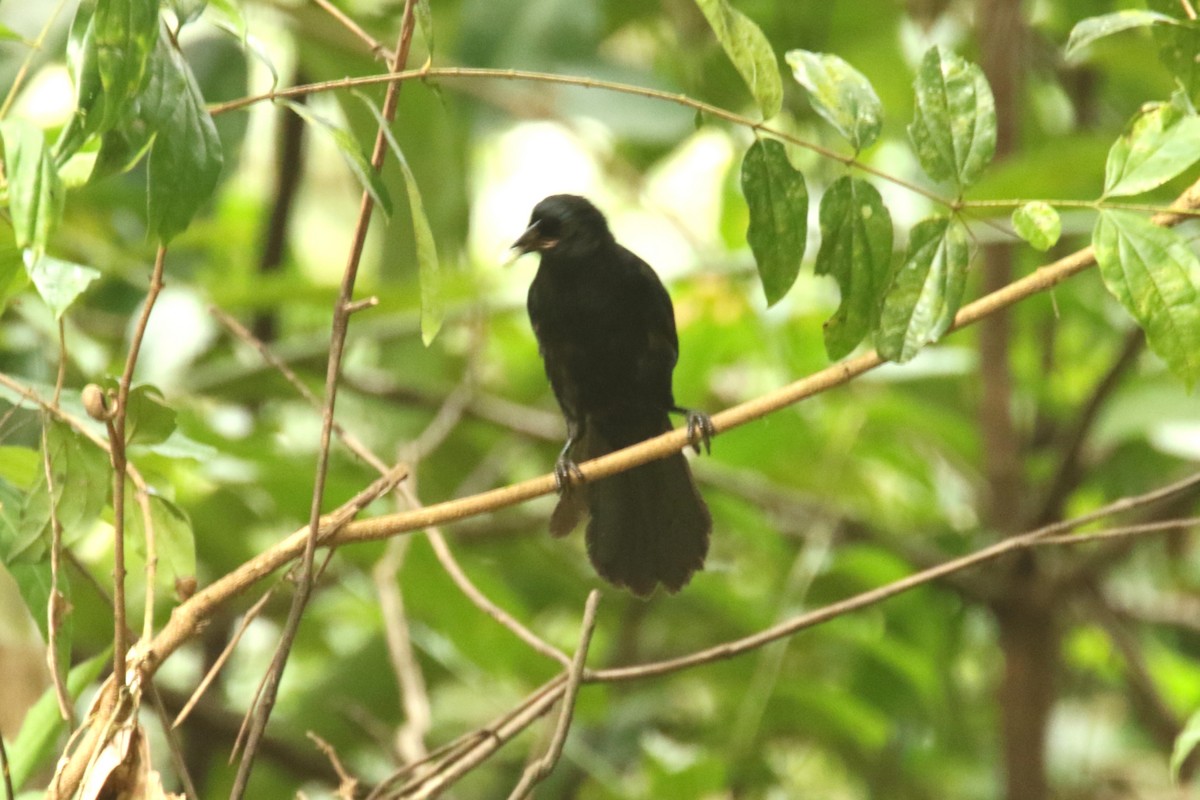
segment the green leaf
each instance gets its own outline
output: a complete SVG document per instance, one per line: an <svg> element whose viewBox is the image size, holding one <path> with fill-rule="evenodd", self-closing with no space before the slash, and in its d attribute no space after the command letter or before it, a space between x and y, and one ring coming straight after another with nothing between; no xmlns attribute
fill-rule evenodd
<svg viewBox="0 0 1200 800"><path fill-rule="evenodd" d="M26 563L39 561L48 550L50 519L50 503L54 503L58 519L63 529L63 544L71 544L92 529L106 503L110 479L109 460L103 452L83 437L60 423L51 423L46 435L50 456L54 492L49 492L44 469L39 471L36 483L25 498L16 539L0 555L0 559L9 564L19 561Z"/></svg>
<svg viewBox="0 0 1200 800"><path fill-rule="evenodd" d="M28 274L40 295L54 313L56 319L61 319L64 313L101 273L96 269L51 257L42 254L27 267ZM33 254L27 251L27 262L33 258Z"/></svg>
<svg viewBox="0 0 1200 800"><path fill-rule="evenodd" d="M1119 11L1085 19L1076 24L1070 33L1065 50L1065 58L1070 59L1078 55L1080 50L1098 39L1129 29L1154 25L1180 25L1179 20L1161 13L1139 9Z"/></svg>
<svg viewBox="0 0 1200 800"><path fill-rule="evenodd" d="M1170 16L1180 13L1182 9L1179 0L1148 0L1146 4L1150 10L1166 14L1174 24L1155 24L1150 28L1158 49L1158 57L1193 100L1200 91L1200 30L1195 23Z"/></svg>
<svg viewBox="0 0 1200 800"><path fill-rule="evenodd" d="M1125 307L1146 333L1148 344L1187 385L1192 385L1200 375L1200 264L1187 242L1174 231L1153 224L1144 216L1131 212L1102 209L1093 234L1093 245L1102 277L1107 288Z"/></svg>
<svg viewBox="0 0 1200 800"><path fill-rule="evenodd" d="M934 217L920 221L911 231L903 264L897 272L884 304L876 340L878 352L883 358L902 363L911 359L926 344L937 341L951 326L962 300L969 257L967 231L961 222L945 217Z"/></svg>
<svg viewBox="0 0 1200 800"><path fill-rule="evenodd" d="M25 42L25 39L19 32L15 31L6 24L0 23L0 41L12 41Z"/></svg>
<svg viewBox="0 0 1200 800"><path fill-rule="evenodd" d="M416 20L426 47L428 58L432 59L434 51L434 34L432 13L431 11L430 0L417 0L414 10Z"/></svg>
<svg viewBox="0 0 1200 800"><path fill-rule="evenodd" d="M391 215L393 206L388 192L379 172L375 170L359 144L350 133L310 110L307 106L283 98L281 102L309 124L326 130L334 141L345 161L363 188L374 200L387 216Z"/></svg>
<svg viewBox="0 0 1200 800"><path fill-rule="evenodd" d="M207 0L170 0L172 9L179 21L181 26L196 20L201 16L207 4Z"/></svg>
<svg viewBox="0 0 1200 800"><path fill-rule="evenodd" d="M798 50L791 50L784 57L792 68L795 80L807 89L814 109L846 138L857 152L869 146L878 138L882 123L881 102L869 81L853 67L836 55Z"/></svg>
<svg viewBox="0 0 1200 800"><path fill-rule="evenodd" d="M1012 224L1018 235L1039 251L1046 251L1058 241L1062 227L1060 216L1054 208L1045 202L1036 201L1023 204L1012 213Z"/></svg>
<svg viewBox="0 0 1200 800"><path fill-rule="evenodd" d="M48 645L50 638L48 617L53 578L50 560L46 558L36 563L7 563L6 568L16 584L24 604L37 625L42 641ZM70 666L71 648L73 632L73 617L67 614L62 616L55 637L55 657L61 671L65 673ZM65 609L70 607L72 593L68 574L61 568L58 577L58 593L62 603L59 607Z"/></svg>
<svg viewBox="0 0 1200 800"><path fill-rule="evenodd" d="M19 791L31 776L50 763L50 759L57 753L58 738L66 731L66 723L60 716L53 687L46 690L26 715L16 739L11 743L9 751L11 771L14 787ZM76 700L103 672L108 664L111 654L111 647L71 669L67 677L67 689L69 696Z"/></svg>
<svg viewBox="0 0 1200 800"><path fill-rule="evenodd" d="M18 486L25 487L31 487L43 467L41 454L36 450L31 448L18 446L0 446L0 478Z"/></svg>
<svg viewBox="0 0 1200 800"><path fill-rule="evenodd" d="M67 60L75 91L75 111L55 145L55 157L57 164L62 165L80 148L91 134L99 130L105 118L105 92L101 81L93 15L96 5L95 0L85 0L80 3L70 29L67 47Z"/></svg>
<svg viewBox="0 0 1200 800"><path fill-rule="evenodd" d="M1158 103L1145 108L1137 114L1126 131L1113 145L1109 152L1105 172L1105 196L1121 196L1134 195L1153 189L1184 171L1200 158L1200 117L1183 111L1175 103Z"/></svg>
<svg viewBox="0 0 1200 800"><path fill-rule="evenodd" d="M93 29L100 81L105 95L103 129L115 124L125 109L140 92L146 81L149 63L159 37L159 0L98 0L91 22Z"/></svg>
<svg viewBox="0 0 1200 800"><path fill-rule="evenodd" d="M423 342L427 346L432 342L440 328L444 318L443 282L434 238L416 179L398 142L395 138L386 119L372 101L364 94L355 91L355 96L361 100L373 114L404 174L412 218L421 292L421 329Z"/></svg>
<svg viewBox="0 0 1200 800"><path fill-rule="evenodd" d="M1178 782L1180 778L1180 770L1184 762L1200 743L1200 709L1189 717L1182 730L1175 740L1169 765L1172 781Z"/></svg>
<svg viewBox="0 0 1200 800"><path fill-rule="evenodd" d="M954 180L961 190L974 183L994 156L996 142L996 120L993 95L982 70L978 66L936 46L926 53L915 81L915 115L907 131L923 170L936 181Z"/></svg>
<svg viewBox="0 0 1200 800"><path fill-rule="evenodd" d="M818 275L830 274L837 280L841 293L841 303L837 311L824 325L825 346L829 357L836 360L848 354L878 323L882 302L889 286L893 233L891 217L878 191L867 181L844 175L828 188L821 201L819 216L822 241L816 258L815 271Z"/></svg>
<svg viewBox="0 0 1200 800"><path fill-rule="evenodd" d="M771 139L759 139L749 148L744 159L741 174L742 190L749 209L748 241L756 260L768 306L778 302L795 282L803 257L807 240L808 194L802 174L793 168L781 143Z"/></svg>
<svg viewBox="0 0 1200 800"><path fill-rule="evenodd" d="M176 428L176 412L166 404L160 391L156 387L149 385L141 385L132 388L128 394L127 407L126 439L129 445L149 445L164 442Z"/></svg>
<svg viewBox="0 0 1200 800"><path fill-rule="evenodd" d="M194 216L210 198L216 186L223 164L221 144L214 124L192 72L180 53L164 34L160 39L150 64L151 74L139 112L156 134L149 161L148 182L149 225L164 245L187 227Z"/></svg>
<svg viewBox="0 0 1200 800"><path fill-rule="evenodd" d="M50 234L57 225L62 215L64 196L63 187L53 160L47 149L43 132L27 121L19 119L0 121L0 135L4 149L4 172L8 182L8 200L17 245L22 248L31 248L40 253L44 250Z"/></svg>
<svg viewBox="0 0 1200 800"><path fill-rule="evenodd" d="M779 113L782 107L783 89L777 59L767 38L754 22L731 6L726 0L695 0L706 18L725 52L749 88L765 119L773 117Z"/></svg>
<svg viewBox="0 0 1200 800"><path fill-rule="evenodd" d="M173 588L177 579L196 575L195 545L193 529L187 514L173 503L158 495L150 494L148 498L157 561L155 571L156 585L169 590ZM126 538L131 551L144 562L147 554L145 525L141 506L136 501L133 487L127 483L126 514Z"/></svg>

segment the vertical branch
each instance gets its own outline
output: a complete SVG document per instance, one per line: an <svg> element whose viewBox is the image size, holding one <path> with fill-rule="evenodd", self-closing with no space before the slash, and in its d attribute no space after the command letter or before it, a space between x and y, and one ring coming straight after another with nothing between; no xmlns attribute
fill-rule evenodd
<svg viewBox="0 0 1200 800"><path fill-rule="evenodd" d="M328 466L340 369L357 274L374 205L372 197L364 191L343 278L333 312L331 339L327 368L322 426L310 512L309 529L297 578L296 589L275 655L269 668L261 700L256 706L245 749L231 793L232 800L244 796L257 749L273 707L284 668L312 587L315 553ZM407 60L415 24L414 9L416 0L406 0L404 8L396 57L389 66L393 72L401 70ZM401 83L395 82L388 85L382 115L389 124L395 117ZM377 134L372 157L372 167L377 171L382 167L388 148L386 130L382 126Z"/></svg>
<svg viewBox="0 0 1200 800"><path fill-rule="evenodd" d="M49 501L51 543L50 554L51 580L47 613L47 659L61 717L68 722L70 729L75 727L74 710L58 657L58 647L61 619L66 611L61 603L62 597L59 588L63 532L54 497L54 483L48 433L51 417L50 411L43 412L42 440L43 464ZM51 402L52 407L58 407L65 378L66 360L65 325L60 318L58 325L58 365L54 392Z"/></svg>
<svg viewBox="0 0 1200 800"><path fill-rule="evenodd" d="M159 246L146 299L132 337L124 371L119 383L114 415L108 424L113 471L114 583L114 685L119 692L125 680L128 643L126 619L124 540L125 506L125 487L127 475L126 441L127 403L134 371L151 312L161 290L166 250L165 246Z"/></svg>
<svg viewBox="0 0 1200 800"><path fill-rule="evenodd" d="M535 785L549 775L561 756L573 716L574 705L582 680L588 651L596 622L596 613L600 595L598 590L593 589L588 596L581 626L580 642L570 666L559 715L551 742L543 757L526 769L518 783L509 796L509 800L521 800L529 795Z"/></svg>

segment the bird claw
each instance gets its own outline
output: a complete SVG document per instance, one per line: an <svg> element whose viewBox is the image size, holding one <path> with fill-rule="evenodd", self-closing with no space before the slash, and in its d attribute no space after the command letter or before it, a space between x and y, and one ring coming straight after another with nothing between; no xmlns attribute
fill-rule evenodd
<svg viewBox="0 0 1200 800"><path fill-rule="evenodd" d="M697 454L706 453L711 454L711 439L717 432L714 424L709 415L699 411L685 410L687 425L687 434L689 442Z"/></svg>
<svg viewBox="0 0 1200 800"><path fill-rule="evenodd" d="M558 459L554 468L555 487L560 495L575 485L584 481L584 477L577 464L564 456Z"/></svg>

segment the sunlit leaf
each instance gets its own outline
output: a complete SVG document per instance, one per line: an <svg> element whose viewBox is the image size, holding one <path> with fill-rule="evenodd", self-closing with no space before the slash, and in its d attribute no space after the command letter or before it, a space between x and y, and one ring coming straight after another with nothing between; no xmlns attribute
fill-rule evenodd
<svg viewBox="0 0 1200 800"><path fill-rule="evenodd" d="M925 172L937 181L953 180L961 189L974 184L995 153L997 127L993 95L981 68L936 45L926 53L915 81L915 114L908 132L916 154Z"/></svg>
<svg viewBox="0 0 1200 800"><path fill-rule="evenodd" d="M802 174L791 166L782 143L769 139L758 139L748 150L743 162L741 174L742 189L749 209L749 224L747 239L755 257L768 305L772 305L782 298L795 282L803 257L807 239L808 194Z"/></svg>
<svg viewBox="0 0 1200 800"><path fill-rule="evenodd" d="M1110 149L1105 170L1105 196L1134 195L1153 189L1184 171L1200 158L1200 117L1185 111L1173 103L1156 103L1139 112L1128 128Z"/></svg>
<svg viewBox="0 0 1200 800"><path fill-rule="evenodd" d="M3 141L4 155L3 168L8 184L8 201L17 245L22 248L31 248L38 252L44 250L51 231L57 226L62 214L64 195L62 184L52 158L48 152L42 131L27 121L19 119L8 119L0 123L0 137Z"/></svg>
<svg viewBox="0 0 1200 800"><path fill-rule="evenodd" d="M1182 730L1178 735L1175 740L1170 761L1170 771L1172 780L1178 781L1180 777L1180 771L1184 763L1200 743L1200 711L1196 711L1189 717Z"/></svg>
<svg viewBox="0 0 1200 800"><path fill-rule="evenodd" d="M1174 231L1153 224L1145 216L1128 211L1102 210L1093 233L1093 243L1102 278L1109 291L1120 301L1145 331L1148 344L1186 384L1192 385L1200 375L1200 264L1187 242Z"/></svg>
<svg viewBox="0 0 1200 800"><path fill-rule="evenodd" d="M149 226L164 244L186 228L194 216L212 195L223 165L221 144L214 124L191 70L178 50L164 35L159 41L150 64L151 73L140 112L156 133L149 160L148 183Z"/></svg>
<svg viewBox="0 0 1200 800"><path fill-rule="evenodd" d="M27 714L16 739L10 743L8 751L14 788L19 791L30 778L43 767L50 766L60 736L65 732L66 722L60 716L53 687L48 687ZM69 697L76 699L98 679L110 662L111 648L107 649L70 670L66 680Z"/></svg>
<svg viewBox="0 0 1200 800"><path fill-rule="evenodd" d="M105 97L105 119L101 125L105 128L115 124L127 106L141 90L146 81L149 63L159 37L159 0L97 0L92 22L99 74Z"/></svg>
<svg viewBox="0 0 1200 800"><path fill-rule="evenodd" d="M171 6L181 24L187 24L197 19L201 16L207 5L207 0L170 0Z"/></svg>
<svg viewBox="0 0 1200 800"><path fill-rule="evenodd" d="M791 50L786 55L786 61L792 67L795 80L807 89L814 109L846 138L857 152L869 146L878 138L882 124L882 110L880 100L867 78L837 55L802 50Z"/></svg>
<svg viewBox="0 0 1200 800"><path fill-rule="evenodd" d="M322 129L328 132L351 171L365 190L386 215L390 216L393 209L390 197L379 173L372 166L368 158L355 138L346 130L312 111L306 106L285 99L280 101L309 124Z"/></svg>
<svg viewBox="0 0 1200 800"><path fill-rule="evenodd" d="M782 106L783 88L777 60L769 41L758 26L753 21L737 10L726 0L695 0L706 18L727 55L749 88L765 119L778 114Z"/></svg>
<svg viewBox="0 0 1200 800"><path fill-rule="evenodd" d="M30 251L26 251L27 271L39 294L55 314L56 319L61 319L63 315L74 302L101 274L98 270L85 266L44 255L36 256Z"/></svg>
<svg viewBox="0 0 1200 800"><path fill-rule="evenodd" d="M46 435L50 458L53 493L48 485L44 469L39 472L34 486L25 497L17 538L0 557L7 563L19 561L28 563L40 561L47 550L51 518L50 509L53 501L58 521L62 528L64 544L72 543L91 530L107 500L110 475L108 458L99 448L62 424L50 423Z"/></svg>
<svg viewBox="0 0 1200 800"><path fill-rule="evenodd" d="M421 293L421 329L423 342L427 345L431 343L440 329L444 316L444 302L441 270L436 248L436 244L416 179L402 150L382 113L368 97L356 91L356 95L371 110L404 174L412 219Z"/></svg>
<svg viewBox="0 0 1200 800"><path fill-rule="evenodd" d="M75 111L60 135L54 149L57 164L62 165L80 148L92 133L99 131L105 120L105 93L100 74L98 53L93 16L96 5L95 0L84 0L79 6L72 22L67 45L67 61L75 91Z"/></svg>
<svg viewBox="0 0 1200 800"><path fill-rule="evenodd" d="M158 495L149 494L147 498L153 530L156 563L155 572L156 584L161 588L172 589L177 579L194 576L196 572L195 544L192 526L187 514L175 504ZM135 489L127 483L127 496L125 506L126 521L125 532L130 551L144 562L147 554L147 537L142 507L135 499Z"/></svg>
<svg viewBox="0 0 1200 800"><path fill-rule="evenodd" d="M1169 25L1180 24L1175 18L1157 12L1141 9L1132 9L1113 12L1101 16L1087 18L1077 23L1071 31L1065 50L1065 57L1069 59L1077 56L1080 50L1098 39L1129 29L1154 25Z"/></svg>
<svg viewBox="0 0 1200 800"><path fill-rule="evenodd" d="M1039 251L1046 251L1057 242L1061 234L1062 226L1059 214L1053 207L1044 202L1035 201L1024 204L1016 209L1012 215L1012 224L1017 234Z"/></svg>
<svg viewBox="0 0 1200 800"><path fill-rule="evenodd" d="M897 272L884 304L876 344L879 355L893 361L904 362L912 358L925 345L938 340L950 327L961 303L969 259L969 250L967 232L961 222L945 217L935 217L920 221L911 231L904 261Z"/></svg>
<svg viewBox="0 0 1200 800"><path fill-rule="evenodd" d="M893 234L891 217L878 191L869 182L845 175L828 188L822 199L819 213L821 241L815 264L815 274L830 274L837 280L841 293L841 303L836 313L825 323L824 334L827 353L831 359L838 359L849 353L878 323L882 302L889 285Z"/></svg>
<svg viewBox="0 0 1200 800"><path fill-rule="evenodd" d="M169 437L176 427L176 412L168 406L157 388L149 385L141 385L132 388L129 393L126 408L126 438L128 443L147 445L161 443Z"/></svg>
<svg viewBox="0 0 1200 800"><path fill-rule="evenodd" d="M1159 59L1170 71L1189 96L1194 100L1200 90L1200 27L1192 21L1171 17L1174 24L1155 24L1150 28L1157 46ZM1147 8L1169 16L1181 14L1183 9L1179 0L1147 0Z"/></svg>

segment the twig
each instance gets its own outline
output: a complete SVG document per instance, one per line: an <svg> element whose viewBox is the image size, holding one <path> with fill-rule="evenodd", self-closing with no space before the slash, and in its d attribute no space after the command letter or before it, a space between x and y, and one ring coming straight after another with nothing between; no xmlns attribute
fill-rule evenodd
<svg viewBox="0 0 1200 800"><path fill-rule="evenodd" d="M273 595L276 587L272 587L244 614L241 622L231 638L179 712L170 726L172 730L179 727L186 720L209 687L233 652L241 638L251 623Z"/></svg>
<svg viewBox="0 0 1200 800"><path fill-rule="evenodd" d="M1040 546L1084 544L1136 537L1145 534L1189 529L1200 525L1200 516L1192 518L1165 520L1126 526L1090 533L1044 537L1036 543Z"/></svg>
<svg viewBox="0 0 1200 800"><path fill-rule="evenodd" d="M337 796L346 800L353 800L356 794L358 780L352 776L346 771L339 758L334 747L328 742L314 732L308 731L306 735L329 760L339 780L339 786L337 792Z"/></svg>
<svg viewBox="0 0 1200 800"><path fill-rule="evenodd" d="M23 60L16 74L0 108L0 121L6 117L27 75L35 56L40 49L58 17L65 5L66 0L59 0L34 41L31 44L30 51Z"/></svg>
<svg viewBox="0 0 1200 800"><path fill-rule="evenodd" d="M575 702L581 683L591 639L595 628L597 607L600 597L599 591L593 588L586 601L579 644L569 669L558 719L551 742L544 756L525 770L519 782L509 796L509 800L523 800L537 783L545 779L560 759L571 724Z"/></svg>
<svg viewBox="0 0 1200 800"><path fill-rule="evenodd" d="M215 609L303 551L308 531L304 528L221 577L175 608L171 618L148 646L145 659L138 665L148 675L153 674L165 659L192 637ZM553 476L549 474L512 486L375 520L357 522L338 533L327 533L322 537L330 544L380 539L505 507L555 491ZM726 431L841 384L883 363L876 354L870 353L832 366L761 397L729 409L713 417L719 431ZM956 315L955 330L968 326L987 315L1054 286L1095 264L1093 248L1088 247L1043 267L997 291L968 304ZM676 452L688 445L686 431L677 430L582 465L584 476L594 479ZM1200 206L1200 181L1178 196L1174 206L1188 209ZM73 791L78 784L80 761L73 757L62 783L63 790ZM1176 224L1185 217L1177 213L1155 215L1154 223L1167 226ZM50 798L62 798L60 793L52 792Z"/></svg>
<svg viewBox="0 0 1200 800"><path fill-rule="evenodd" d="M358 38L369 47L372 54L376 58L390 63L395 59L392 51L372 36L347 15L327 0L313 0L313 2L327 12L352 34Z"/></svg>
<svg viewBox="0 0 1200 800"><path fill-rule="evenodd" d="M419 69L400 71L394 70L388 74L339 79L275 90L209 106L209 112L215 115L243 108L261 102L336 90L381 84L393 85L416 79L492 79L526 81L604 90L672 103L686 107L700 114L718 118L766 134L897 185L948 208L956 206L953 201L914 183L896 177L847 155L714 105L690 98L686 95L600 79L523 70L455 67L431 67L427 65Z"/></svg>
<svg viewBox="0 0 1200 800"><path fill-rule="evenodd" d="M425 743L432 720L430 704L425 681L413 649L402 594L397 583L397 575L403 563L409 540L404 537L389 541L383 558L378 561L371 574L378 594L389 658L400 692L405 721L394 737L396 749L403 763L409 764L419 761L429 755Z"/></svg>
<svg viewBox="0 0 1200 800"><path fill-rule="evenodd" d="M132 337L123 374L118 385L115 414L109 425L111 457L113 469L114 587L114 674L117 678L113 687L119 690L125 683L127 642L126 633L125 567L124 560L125 486L127 471L126 444L127 405L134 372L151 313L162 286L166 247L161 244L157 251L146 298Z"/></svg>
<svg viewBox="0 0 1200 800"><path fill-rule="evenodd" d="M501 625L506 628L537 652L557 661L564 666L571 665L571 658L561 651L539 637L484 595L470 580L455 559L439 529L435 526L431 526L426 529L426 534L438 560L456 585L470 601ZM423 508L420 501L407 485L401 487L402 492L412 508L417 509Z"/></svg>
<svg viewBox="0 0 1200 800"><path fill-rule="evenodd" d="M256 705L253 721L231 793L231 800L240 800L246 790L256 751L272 711L279 683L312 588L315 555L320 528L320 519L328 468L339 376L350 315L348 306L352 300L360 261L374 206L373 196L364 189L360 205L360 210L334 310L325 386L325 404L308 527L296 588L278 646L269 669L261 703ZM399 70L406 64L415 23L414 12L415 0L406 0L396 54L390 66L392 72ZM371 164L378 173L387 155L387 130L382 125L377 134ZM388 125L395 118L400 84L390 84L387 90L382 115Z"/></svg>
<svg viewBox="0 0 1200 800"><path fill-rule="evenodd" d="M470 580L457 562L438 528L432 525L426 532L436 556L453 581L469 600L536 651L567 666L571 658L539 637L484 595ZM406 458L415 463L434 449L460 419L464 409L473 397L473 384L468 376L446 399L431 422L406 450ZM269 347L233 318L217 307L210 307L211 313L238 337L256 349L266 361L276 367L304 398L317 408L319 402L290 368L274 355ZM339 425L334 428L345 445L361 459L381 470L383 462L359 440ZM401 494L412 509L422 508L422 503L410 485L400 486Z"/></svg>
<svg viewBox="0 0 1200 800"><path fill-rule="evenodd" d="M1115 361L1093 389L1089 398L1077 416L1071 430L1063 440L1059 463L1042 503L1034 524L1043 524L1059 516L1064 502L1078 484L1080 463L1085 444L1100 411L1120 383L1121 379L1134 363L1144 347L1146 337L1140 328L1136 328L1127 334L1122 348Z"/></svg>
<svg viewBox="0 0 1200 800"><path fill-rule="evenodd" d="M170 718L158 688L154 683L150 682L148 686L150 697L167 743L173 767L183 786L186 797L190 800L200 800L189 770L177 735L170 723Z"/></svg>
<svg viewBox="0 0 1200 800"><path fill-rule="evenodd" d="M1112 515L1142 507L1170 497L1200 484L1200 472L1184 479L1144 494L1120 499L1088 514L1003 540L979 551L918 572L878 588L866 591L793 618L756 634L677 658L631 666L585 672L584 682L619 682L663 675L745 654L777 640L838 617L884 601L896 595L940 579L952 572L960 571L1038 544L1040 540ZM426 798L435 796L483 761L545 712L564 691L564 683L552 682L538 690L519 706L519 711L504 723L483 729L488 735L476 737L475 743L442 766L435 774L415 779L400 789L403 797Z"/></svg>

